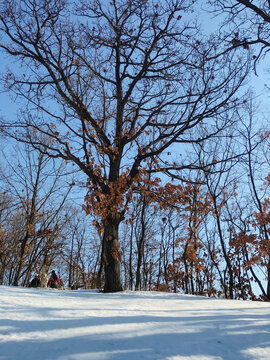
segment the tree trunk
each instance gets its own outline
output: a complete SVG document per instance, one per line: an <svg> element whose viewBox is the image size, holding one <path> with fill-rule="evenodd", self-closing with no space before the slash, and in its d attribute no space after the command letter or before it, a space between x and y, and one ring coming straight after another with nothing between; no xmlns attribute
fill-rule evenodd
<svg viewBox="0 0 270 360"><path fill-rule="evenodd" d="M21 247L19 255L20 255L19 262L15 275L13 283L13 286L18 286L19 280L20 280L21 272L23 267L24 261L25 251L29 237L29 234L27 230L25 237L22 241Z"/></svg>
<svg viewBox="0 0 270 360"><path fill-rule="evenodd" d="M138 255L137 262L136 279L135 290L137 291L141 290L141 268L144 250L145 236L145 227L146 229L145 222L145 217L146 201L144 196L143 198L143 203L141 213L141 232L140 237L137 243L137 249Z"/></svg>
<svg viewBox="0 0 270 360"><path fill-rule="evenodd" d="M130 243L129 260L129 289L132 290L133 288L133 268L132 264L133 256L133 233L134 227L132 224L130 239Z"/></svg>
<svg viewBox="0 0 270 360"><path fill-rule="evenodd" d="M104 263L104 257L105 259L104 250L104 238L102 241L101 250L100 259L100 263L98 272L97 277L97 288L100 289L102 288L103 277Z"/></svg>
<svg viewBox="0 0 270 360"><path fill-rule="evenodd" d="M270 301L270 259L268 260L267 269L267 301ZM269 243L269 239L267 239L268 241Z"/></svg>
<svg viewBox="0 0 270 360"><path fill-rule="evenodd" d="M121 276L120 265L121 261L119 249L118 233L119 225L119 220L112 221L114 220L105 221L103 228L104 228L103 242L104 246L103 259L104 263L105 275L105 279L104 292L114 292L123 291L121 280Z"/></svg>
<svg viewBox="0 0 270 360"><path fill-rule="evenodd" d="M216 222L221 246L224 258L225 261L228 268L229 282L229 298L232 299L234 298L233 294L234 284L234 279L232 266L230 258L228 252L227 252L225 243L222 230L221 221L215 195L212 195L215 213ZM227 290L224 286L225 298L228 298ZM226 284L225 277L224 279L224 284ZM226 274L226 271L223 273Z"/></svg>

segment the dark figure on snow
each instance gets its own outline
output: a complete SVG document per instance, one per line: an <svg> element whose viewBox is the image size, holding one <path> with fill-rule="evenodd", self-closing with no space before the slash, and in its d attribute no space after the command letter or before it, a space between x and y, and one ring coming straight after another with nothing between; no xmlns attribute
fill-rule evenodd
<svg viewBox="0 0 270 360"><path fill-rule="evenodd" d="M64 290L65 286L64 288L64 283L62 279L60 278L59 277L60 284L59 285L59 289Z"/></svg>
<svg viewBox="0 0 270 360"><path fill-rule="evenodd" d="M30 284L30 287L40 287L41 282L38 274L35 274L35 276L32 280Z"/></svg>
<svg viewBox="0 0 270 360"><path fill-rule="evenodd" d="M55 272L56 271L52 271L51 276L49 279L47 286L53 288L58 288L60 284L60 281L58 277Z"/></svg>

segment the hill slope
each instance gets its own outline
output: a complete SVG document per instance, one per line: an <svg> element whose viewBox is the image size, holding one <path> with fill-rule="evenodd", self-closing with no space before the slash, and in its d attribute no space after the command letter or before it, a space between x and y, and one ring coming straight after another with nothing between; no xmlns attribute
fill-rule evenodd
<svg viewBox="0 0 270 360"><path fill-rule="evenodd" d="M66 291L0 286L0 360L12 360L128 360L161 359L166 360L232 360L251 359L270 360L270 303L265 303L214 299L176 294L149 292L129 292L110 294L105 294L94 291Z"/></svg>

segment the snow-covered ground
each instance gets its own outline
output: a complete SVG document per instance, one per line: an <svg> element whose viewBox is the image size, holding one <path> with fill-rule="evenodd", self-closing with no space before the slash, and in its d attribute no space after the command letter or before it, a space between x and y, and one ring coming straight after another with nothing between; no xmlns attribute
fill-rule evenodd
<svg viewBox="0 0 270 360"><path fill-rule="evenodd" d="M67 291L0 286L0 360L108 360L142 360L147 359L186 360L230 360L251 359L270 360L270 303L213 299L194 296L152 292L129 292L105 294L94 291Z"/></svg>

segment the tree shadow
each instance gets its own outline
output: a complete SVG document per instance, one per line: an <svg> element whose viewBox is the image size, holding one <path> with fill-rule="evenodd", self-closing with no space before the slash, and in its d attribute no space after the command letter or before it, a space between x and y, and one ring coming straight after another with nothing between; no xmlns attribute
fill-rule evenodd
<svg viewBox="0 0 270 360"><path fill-rule="evenodd" d="M100 294L89 291L76 294L74 292L48 293L55 301L55 306L37 306L21 304L20 312L20 318L16 319L12 314L18 312L18 306L13 305L11 298L9 304L4 304L0 313L0 360L100 360L130 360L159 359L178 360L186 359L233 360L256 359L265 360L270 358L270 306L265 304L236 302L231 302L232 308L225 307L229 303L220 301L218 308L212 307L209 299L197 298L201 305L201 309L194 306L191 301L189 308L181 309L181 301L190 301L189 297L185 299L181 296L167 296L160 295L128 293L116 294ZM57 305L58 296L63 297L67 302L65 307L59 312ZM178 307L171 308L169 303L162 303L162 309L159 309L160 300L178 302ZM151 310L143 309L143 301L149 304L150 299L153 305ZM38 290L28 290L29 296L47 296L38 294ZM76 301L76 295L78 299L78 306L68 306L70 300ZM256 351L261 351L265 357L261 358L256 355ZM131 310L140 304L140 309ZM102 304L97 306L97 300Z"/></svg>

